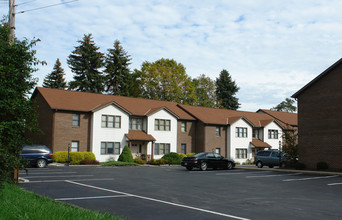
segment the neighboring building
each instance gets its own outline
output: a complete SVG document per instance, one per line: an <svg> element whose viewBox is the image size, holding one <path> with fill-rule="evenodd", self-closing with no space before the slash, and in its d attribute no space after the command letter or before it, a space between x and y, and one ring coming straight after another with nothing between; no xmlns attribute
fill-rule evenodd
<svg viewBox="0 0 342 220"><path fill-rule="evenodd" d="M125 145L129 146L134 157L144 156L148 159L159 159L166 153L170 152L187 153L207 151L215 151L226 157L234 159L238 162L244 162L248 159L252 159L254 154L257 150L267 148L278 149L281 142L282 133L286 126L284 122L274 119L268 114L182 105L172 102L82 92L70 91L37 87L32 96L32 100L36 101L38 105L38 121L43 134L33 136L35 142L49 146L53 152L67 150L69 145L72 151L88 151L93 152L99 161L106 161L111 158L117 160Z"/></svg>
<svg viewBox="0 0 342 220"><path fill-rule="evenodd" d="M297 99L298 103L298 115L299 161L305 164L310 169L315 169L318 162L325 162L330 166L328 168L342 170L342 82L342 59L340 59L297 92L292 97Z"/></svg>

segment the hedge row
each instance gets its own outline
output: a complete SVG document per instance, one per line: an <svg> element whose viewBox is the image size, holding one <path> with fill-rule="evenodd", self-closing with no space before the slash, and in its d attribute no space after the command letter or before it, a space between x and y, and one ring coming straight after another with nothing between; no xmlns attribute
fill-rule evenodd
<svg viewBox="0 0 342 220"><path fill-rule="evenodd" d="M94 153L90 152L70 152L69 154L70 160L70 164L80 164L80 162L85 160L88 161L95 161L96 159ZM58 151L53 154L53 158L54 162L60 163L64 163L68 162L68 152L66 151Z"/></svg>

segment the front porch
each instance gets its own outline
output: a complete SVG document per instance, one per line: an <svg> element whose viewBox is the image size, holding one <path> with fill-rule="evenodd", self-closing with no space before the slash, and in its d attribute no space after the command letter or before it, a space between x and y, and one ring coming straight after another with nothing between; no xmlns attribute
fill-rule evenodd
<svg viewBox="0 0 342 220"><path fill-rule="evenodd" d="M128 145L132 153L133 159L138 158L148 161L155 158L152 157L154 157L153 153L154 143L156 140L153 136L148 134L143 131L139 130L130 130L128 134L125 134Z"/></svg>

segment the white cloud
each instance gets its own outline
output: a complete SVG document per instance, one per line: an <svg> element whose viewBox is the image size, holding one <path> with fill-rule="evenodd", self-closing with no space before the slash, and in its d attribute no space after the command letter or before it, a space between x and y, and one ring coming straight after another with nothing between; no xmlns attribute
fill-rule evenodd
<svg viewBox="0 0 342 220"><path fill-rule="evenodd" d="M48 62L48 66L44 66L35 75L40 78L39 86L43 81L44 77L51 72L56 59L60 58L68 81L73 78L66 62L68 56L85 34L92 33L96 44L104 52L113 46L113 42L117 39L121 41L125 50L132 56L132 69L139 68L143 61L154 61L161 58L173 58L184 65L190 77L196 77L203 73L215 80L222 69L227 69L240 88L238 95L243 110L254 111L258 109L275 106L298 90L341 57L340 52L342 48L342 15L339 10L342 6L342 2L336 0L328 1L319 0L309 1L302 0L282 1L251 0L237 1L207 0L200 1L192 0L177 1L165 0L142 1L136 0L104 0L98 1L80 0L76 2L35 11L29 11L16 16L16 34L20 39L37 37L42 40L36 45L37 57ZM17 12L58 3L58 0L48 1L35 1L17 6ZM5 7L0 7L1 14L7 14L9 10Z"/></svg>

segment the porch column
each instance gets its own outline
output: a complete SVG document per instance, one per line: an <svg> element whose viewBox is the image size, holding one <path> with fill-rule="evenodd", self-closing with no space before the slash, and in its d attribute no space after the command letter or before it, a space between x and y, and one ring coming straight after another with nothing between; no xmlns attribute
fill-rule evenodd
<svg viewBox="0 0 342 220"><path fill-rule="evenodd" d="M128 140L129 148L131 151L131 146L132 144L131 143L133 142L129 141Z"/></svg>
<svg viewBox="0 0 342 220"><path fill-rule="evenodd" d="M154 141L152 141L152 145L151 154L151 161L154 157Z"/></svg>

